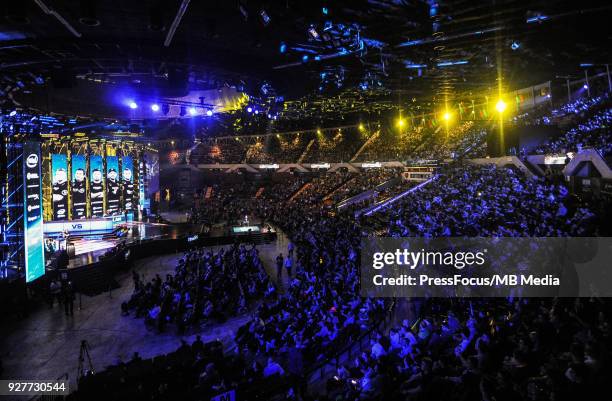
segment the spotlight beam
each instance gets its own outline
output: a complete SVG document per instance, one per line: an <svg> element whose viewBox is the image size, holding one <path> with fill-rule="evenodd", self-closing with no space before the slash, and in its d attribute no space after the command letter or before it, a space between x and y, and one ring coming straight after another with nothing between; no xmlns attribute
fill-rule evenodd
<svg viewBox="0 0 612 401"><path fill-rule="evenodd" d="M174 20L168 32L164 42L164 47L169 47L177 29L188 7L190 0L183 0L178 10Z"/></svg>
<svg viewBox="0 0 612 401"><path fill-rule="evenodd" d="M35 3L42 9L45 14L54 16L57 20L69 30L72 34L78 38L79 38L83 35L75 29L67 20L65 20L63 16L53 9L48 7L42 0L34 0Z"/></svg>

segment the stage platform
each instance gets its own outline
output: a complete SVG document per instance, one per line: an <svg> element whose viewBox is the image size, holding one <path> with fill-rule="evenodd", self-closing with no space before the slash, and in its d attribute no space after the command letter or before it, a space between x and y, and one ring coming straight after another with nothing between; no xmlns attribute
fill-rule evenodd
<svg viewBox="0 0 612 401"><path fill-rule="evenodd" d="M164 244L173 243L175 248L187 248L191 246L216 245L233 242L237 239L243 240L250 236L250 240L256 242L262 242L273 238L277 233L268 226L262 226L260 220L252 219L249 226L243 226L236 224L225 224L209 227L202 224L174 224L151 222L140 222L136 221L124 223L118 226L113 231L104 234L69 236L68 243L71 248L68 269L73 269L96 263L107 255L115 252L118 247L127 248L135 246L145 242L159 241Z"/></svg>

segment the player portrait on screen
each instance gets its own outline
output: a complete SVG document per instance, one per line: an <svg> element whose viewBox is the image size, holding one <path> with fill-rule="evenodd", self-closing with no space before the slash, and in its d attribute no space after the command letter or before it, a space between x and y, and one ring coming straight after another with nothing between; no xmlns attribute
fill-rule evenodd
<svg viewBox="0 0 612 401"><path fill-rule="evenodd" d="M75 172L72 183L72 192L73 210L73 214L75 218L80 218L85 217L86 213L86 179L85 170L79 167Z"/></svg>
<svg viewBox="0 0 612 401"><path fill-rule="evenodd" d="M90 188L90 192L92 208L92 213L96 216L101 216L103 212L103 178L102 171L98 169L94 169L92 172L92 180Z"/></svg>
<svg viewBox="0 0 612 401"><path fill-rule="evenodd" d="M67 205L68 189L67 174L66 169L60 168L56 170L52 180L53 190L53 209L55 212L55 219L63 219L67 218Z"/></svg>
<svg viewBox="0 0 612 401"><path fill-rule="evenodd" d="M133 208L133 190L134 192L132 177L132 170L128 168L124 168L122 177L123 185L123 194L125 209L130 210Z"/></svg>
<svg viewBox="0 0 612 401"><path fill-rule="evenodd" d="M116 212L118 209L118 204L120 193L120 185L117 172L113 167L107 173L107 193L108 207L108 211L112 212Z"/></svg>

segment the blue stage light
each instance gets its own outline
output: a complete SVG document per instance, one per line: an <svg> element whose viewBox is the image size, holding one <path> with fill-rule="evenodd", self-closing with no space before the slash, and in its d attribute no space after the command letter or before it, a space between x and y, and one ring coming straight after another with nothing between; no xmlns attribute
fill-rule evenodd
<svg viewBox="0 0 612 401"><path fill-rule="evenodd" d="M285 53L287 49L287 45L283 42L281 42L280 47L280 53Z"/></svg>
<svg viewBox="0 0 612 401"><path fill-rule="evenodd" d="M208 111L207 109L206 115L209 116L209 117L213 115L213 111L209 109Z"/></svg>
<svg viewBox="0 0 612 401"><path fill-rule="evenodd" d="M247 110L248 113L251 113L253 111L252 107L248 107Z"/></svg>
<svg viewBox="0 0 612 401"><path fill-rule="evenodd" d="M154 112L156 112L160 110L160 106L157 104L152 104L151 106L151 110Z"/></svg>
<svg viewBox="0 0 612 401"><path fill-rule="evenodd" d="M137 109L138 107L137 103L133 102L135 101L130 101L128 105L129 107L129 108L133 109Z"/></svg>
<svg viewBox="0 0 612 401"><path fill-rule="evenodd" d="M189 113L191 116L195 116L197 113L197 111L195 107L190 107L189 109Z"/></svg>
<svg viewBox="0 0 612 401"><path fill-rule="evenodd" d="M588 85L586 84L584 84L583 87L583 89L586 89L584 90L588 89Z"/></svg>
<svg viewBox="0 0 612 401"><path fill-rule="evenodd" d="M323 15L328 15L329 11L330 10L326 7L322 7L322 11Z"/></svg>
<svg viewBox="0 0 612 401"><path fill-rule="evenodd" d="M520 43L517 41L513 41L511 44L511 48L512 50L516 50L520 48Z"/></svg>

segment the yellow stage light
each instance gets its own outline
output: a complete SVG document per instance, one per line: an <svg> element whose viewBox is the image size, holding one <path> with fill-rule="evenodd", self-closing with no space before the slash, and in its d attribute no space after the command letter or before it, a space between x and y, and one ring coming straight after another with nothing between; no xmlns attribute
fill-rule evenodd
<svg viewBox="0 0 612 401"><path fill-rule="evenodd" d="M444 120L449 121L451 118L451 114L449 112L445 112L443 115Z"/></svg>
<svg viewBox="0 0 612 401"><path fill-rule="evenodd" d="M400 118L397 123L397 124L399 127L403 127L405 125L405 121L404 120Z"/></svg>
<svg viewBox="0 0 612 401"><path fill-rule="evenodd" d="M499 99L495 106L497 111L500 113L504 112L506 108L506 106L505 102L501 99Z"/></svg>
<svg viewBox="0 0 612 401"><path fill-rule="evenodd" d="M364 125L360 123L359 126L359 130L363 131L365 129Z"/></svg>

